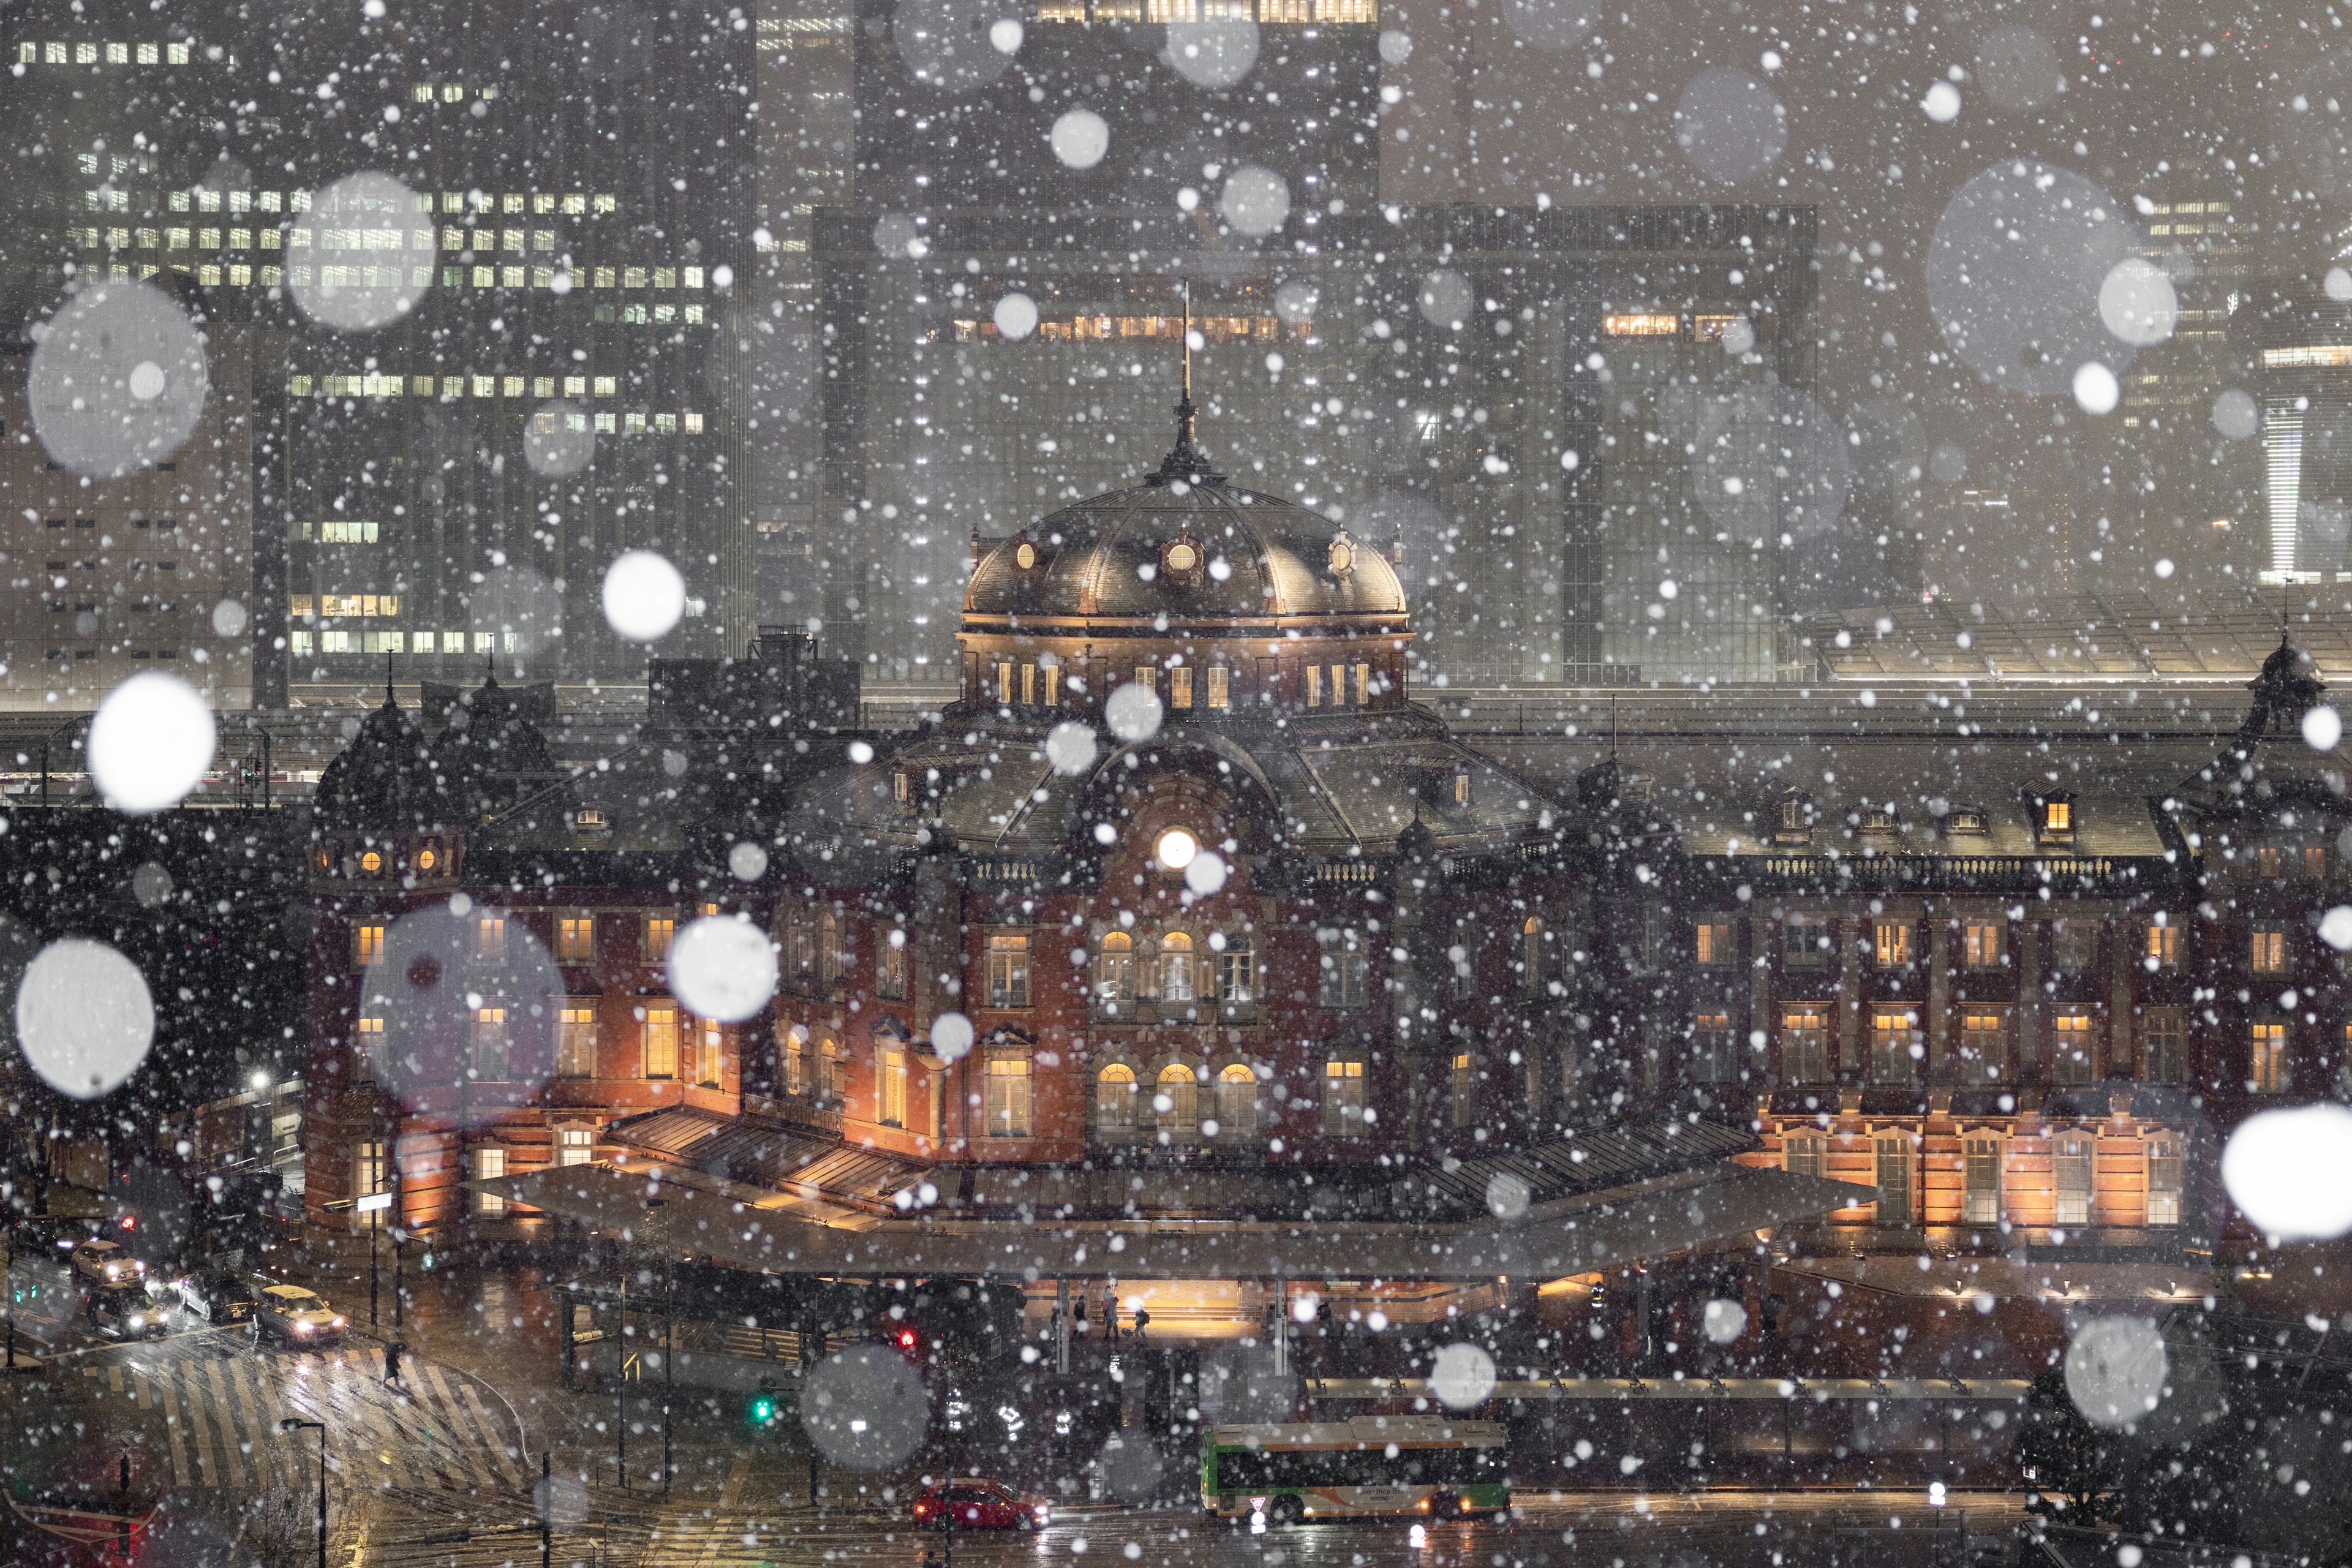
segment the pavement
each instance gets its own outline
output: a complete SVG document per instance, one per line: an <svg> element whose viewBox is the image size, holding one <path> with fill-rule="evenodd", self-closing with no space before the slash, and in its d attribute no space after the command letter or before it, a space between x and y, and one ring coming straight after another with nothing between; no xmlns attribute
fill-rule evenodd
<svg viewBox="0 0 2352 1568"><path fill-rule="evenodd" d="M678 1389L671 1405L670 1488L661 1490L662 1387L633 1383L620 1394L562 1389L548 1274L537 1267L447 1268L412 1254L398 1330L385 1269L370 1331L364 1260L288 1252L265 1258L267 1278L310 1285L353 1321L342 1345L296 1351L176 1317L169 1338L121 1343L90 1331L53 1290L19 1324L45 1363L0 1382L12 1410L13 1474L19 1490L111 1490L129 1454L133 1504L161 1503L163 1528L227 1539L273 1520L291 1562L310 1562L320 1456L317 1430L280 1431L287 1417L326 1424L331 1560L341 1568L487 1568L539 1563L541 1475L553 1482L551 1568L727 1568L739 1564L907 1563L950 1544L909 1531L904 1512L913 1477L860 1477L821 1467L815 1507L796 1422L757 1436L744 1426L741 1396ZM1971 1533L2004 1541L2020 1510L2011 1497L1954 1495L1940 1508L1914 1493L1521 1493L1509 1524L1413 1527L1406 1521L1365 1521L1264 1531L1209 1519L1186 1497L1129 1504L1090 1503L1079 1476L1066 1478L1054 1522L1036 1534L955 1536L954 1558L983 1566L1066 1558L1151 1568L1230 1563L1257 1568L1511 1568L1585 1561L1680 1568L1699 1561L1738 1568L1832 1562L1944 1568ZM401 1387L384 1384L381 1346L396 1332L408 1348Z"/></svg>

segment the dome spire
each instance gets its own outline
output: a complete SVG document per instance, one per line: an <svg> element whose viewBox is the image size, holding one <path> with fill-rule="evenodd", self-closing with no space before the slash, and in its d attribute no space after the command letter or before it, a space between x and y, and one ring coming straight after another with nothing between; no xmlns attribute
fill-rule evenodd
<svg viewBox="0 0 2352 1568"><path fill-rule="evenodd" d="M1209 461L1194 444L1194 430L1197 410L1191 397L1191 343L1190 284L1187 279L1182 283L1183 311L1181 321L1181 377L1180 400L1174 407L1177 422L1176 444L1156 472L1147 478L1148 485L1163 486L1179 480L1190 483L1221 482L1224 476L1213 472Z"/></svg>

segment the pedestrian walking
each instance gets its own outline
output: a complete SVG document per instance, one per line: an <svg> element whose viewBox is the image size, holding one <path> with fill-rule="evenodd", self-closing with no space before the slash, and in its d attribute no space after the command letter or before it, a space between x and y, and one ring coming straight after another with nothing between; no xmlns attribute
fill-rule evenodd
<svg viewBox="0 0 2352 1568"><path fill-rule="evenodd" d="M400 1387L402 1358L406 1347L397 1341L387 1342L383 1349L384 1374L383 1380L386 1385L396 1389Z"/></svg>

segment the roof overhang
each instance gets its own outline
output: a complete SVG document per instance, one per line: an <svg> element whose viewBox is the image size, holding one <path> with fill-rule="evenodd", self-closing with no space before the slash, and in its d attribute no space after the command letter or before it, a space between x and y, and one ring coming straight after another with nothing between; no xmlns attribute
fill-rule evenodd
<svg viewBox="0 0 2352 1568"><path fill-rule="evenodd" d="M825 1276L1077 1277L1432 1280L1543 1279L1607 1268L1727 1241L1760 1229L1818 1218L1856 1202L1852 1184L1724 1163L1668 1186L1646 1184L1588 1194L1519 1223L1254 1222L1205 1219L1052 1223L957 1216L951 1210L849 1230L758 1208L694 1172L652 1166L582 1165L465 1183L467 1187L730 1266L773 1273Z"/></svg>

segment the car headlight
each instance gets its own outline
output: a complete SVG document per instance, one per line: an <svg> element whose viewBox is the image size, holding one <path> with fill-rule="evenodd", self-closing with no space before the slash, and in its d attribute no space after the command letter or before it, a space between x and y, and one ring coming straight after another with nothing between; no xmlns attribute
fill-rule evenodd
<svg viewBox="0 0 2352 1568"><path fill-rule="evenodd" d="M105 1276L110 1280L118 1278L121 1271L119 1265L110 1263L105 1266Z"/></svg>
<svg viewBox="0 0 2352 1568"><path fill-rule="evenodd" d="M128 1320L128 1326L132 1329L144 1327L145 1321L143 1315L134 1314Z"/></svg>
<svg viewBox="0 0 2352 1568"><path fill-rule="evenodd" d="M331 1327L341 1328L345 1325L345 1318L339 1316L332 1319Z"/></svg>
<svg viewBox="0 0 2352 1568"><path fill-rule="evenodd" d="M313 1327L310 1322L299 1321L293 1325L297 1332L309 1333L312 1331Z"/></svg>

